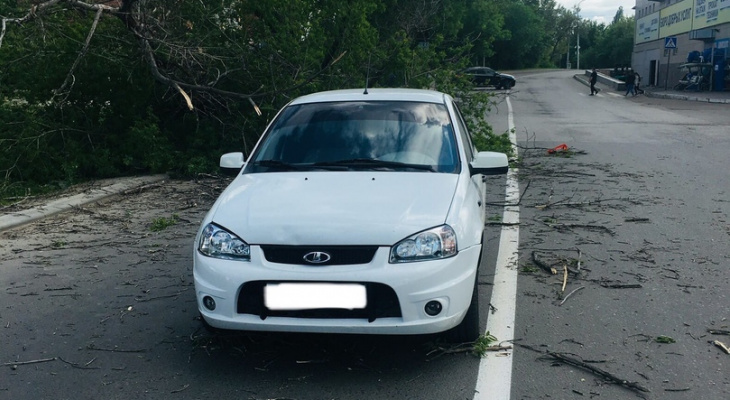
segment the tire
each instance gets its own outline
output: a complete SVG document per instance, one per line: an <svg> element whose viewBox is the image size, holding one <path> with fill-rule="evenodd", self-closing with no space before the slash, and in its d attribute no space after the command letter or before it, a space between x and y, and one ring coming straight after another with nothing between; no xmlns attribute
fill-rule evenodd
<svg viewBox="0 0 730 400"><path fill-rule="evenodd" d="M481 333L479 321L479 308L478 285L478 279L475 277L474 287L470 305L464 318L460 324L445 333L445 341L452 343L466 343L476 341Z"/></svg>

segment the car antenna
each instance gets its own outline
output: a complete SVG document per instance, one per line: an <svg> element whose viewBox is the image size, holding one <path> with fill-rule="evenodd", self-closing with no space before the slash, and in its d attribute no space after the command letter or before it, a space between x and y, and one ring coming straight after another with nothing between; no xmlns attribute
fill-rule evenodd
<svg viewBox="0 0 730 400"><path fill-rule="evenodd" d="M365 88L363 94L366 95L368 94L369 77L370 69L370 65L372 53L370 53L369 56L368 63L368 67L366 77L366 83Z"/></svg>

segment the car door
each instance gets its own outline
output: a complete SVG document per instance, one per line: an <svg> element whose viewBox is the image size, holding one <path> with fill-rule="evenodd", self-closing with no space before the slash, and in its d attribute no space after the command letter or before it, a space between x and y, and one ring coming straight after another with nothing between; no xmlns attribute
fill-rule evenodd
<svg viewBox="0 0 730 400"><path fill-rule="evenodd" d="M473 161L477 150L474 145L462 115L456 103L451 103L456 115L456 119L455 123L458 128L467 158L467 162ZM486 180L484 176L480 174L471 175L471 183L478 196L478 202L481 212L482 223L484 223L486 210L485 198L486 194ZM469 169L469 164L463 167Z"/></svg>

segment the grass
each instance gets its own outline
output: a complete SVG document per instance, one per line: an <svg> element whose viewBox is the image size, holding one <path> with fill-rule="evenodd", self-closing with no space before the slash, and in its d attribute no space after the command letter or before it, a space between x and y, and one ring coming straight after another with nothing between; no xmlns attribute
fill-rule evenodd
<svg viewBox="0 0 730 400"><path fill-rule="evenodd" d="M501 222L502 220L502 216L498 214L496 215L490 216L488 219L488 221L493 222Z"/></svg>
<svg viewBox="0 0 730 400"><path fill-rule="evenodd" d="M541 270L538 267L531 263L527 263L522 266L521 271L523 273L535 273L537 272Z"/></svg>
<svg viewBox="0 0 730 400"><path fill-rule="evenodd" d="M172 226L176 225L179 220L179 216L176 214L174 214L170 217L159 217L154 219L150 225L150 230L153 232L159 232L164 230Z"/></svg>
<svg viewBox="0 0 730 400"><path fill-rule="evenodd" d="M65 247L67 244L67 242L62 240L56 240L58 241L54 241L51 245L51 247L56 249Z"/></svg>

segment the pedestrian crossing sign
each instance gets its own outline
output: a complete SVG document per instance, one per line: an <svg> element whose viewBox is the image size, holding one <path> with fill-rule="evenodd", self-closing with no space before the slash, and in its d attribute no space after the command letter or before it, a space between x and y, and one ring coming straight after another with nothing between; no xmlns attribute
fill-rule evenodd
<svg viewBox="0 0 730 400"><path fill-rule="evenodd" d="M665 40L665 49L677 49L677 38L675 37L666 37Z"/></svg>

